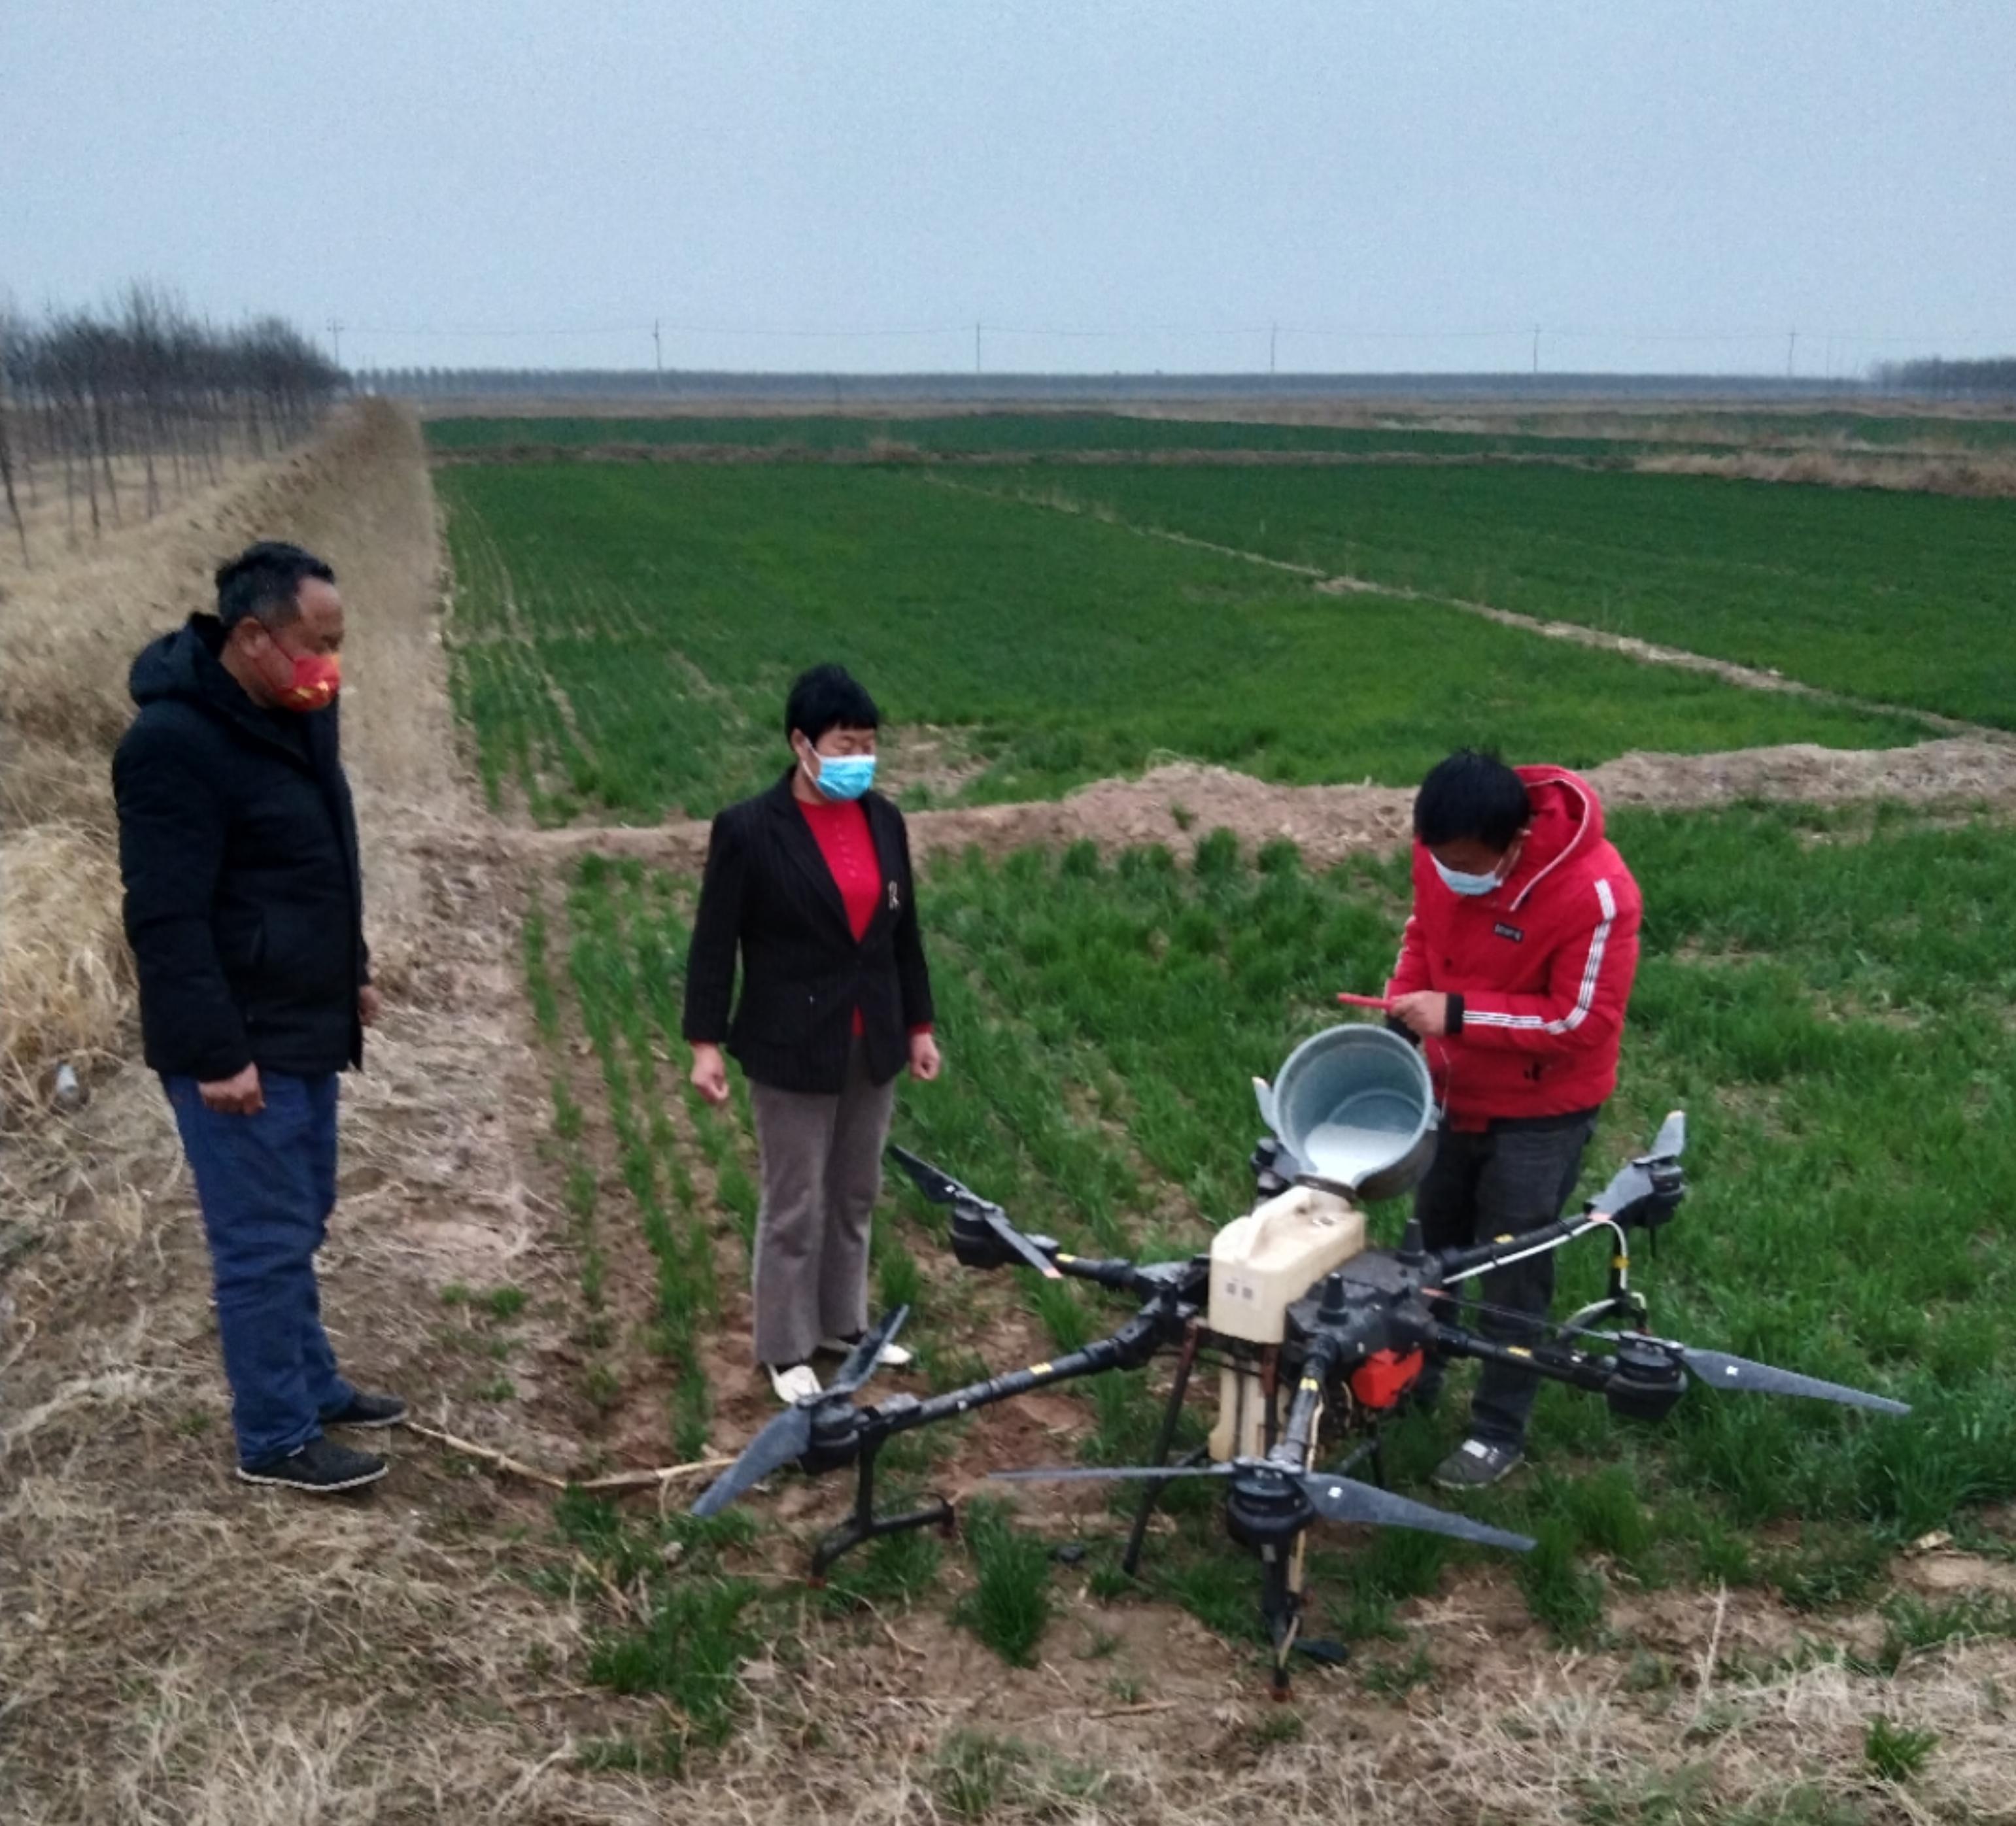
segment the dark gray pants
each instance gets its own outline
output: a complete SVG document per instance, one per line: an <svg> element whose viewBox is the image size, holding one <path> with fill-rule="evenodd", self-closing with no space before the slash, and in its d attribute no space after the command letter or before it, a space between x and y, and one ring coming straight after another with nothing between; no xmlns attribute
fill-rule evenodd
<svg viewBox="0 0 2016 1826"><path fill-rule="evenodd" d="M761 1189L754 1266L754 1347L759 1362L782 1366L805 1361L823 1338L848 1336L865 1329L870 1220L881 1186L881 1156L891 1123L895 1080L877 1086L869 1080L863 1048L857 1038L850 1051L846 1080L838 1095L790 1092L751 1083L751 1096L759 1147Z"/></svg>
<svg viewBox="0 0 2016 1826"><path fill-rule="evenodd" d="M1593 1111L1547 1126L1499 1127L1482 1132L1442 1131L1434 1160L1417 1192L1415 1209L1427 1249L1467 1248L1500 1235L1522 1234L1556 1220L1573 1192L1597 1117ZM1488 1362L1481 1368L1472 1404L1471 1435L1490 1443L1521 1447L1540 1379L1531 1373ZM1543 1318L1553 1299L1556 1257L1551 1250L1484 1276L1479 1299L1488 1304ZM1536 1327L1501 1317L1479 1314L1476 1329L1486 1337L1505 1344L1531 1344L1541 1335ZM1440 1386L1443 1367L1431 1361L1417 1389L1430 1396Z"/></svg>

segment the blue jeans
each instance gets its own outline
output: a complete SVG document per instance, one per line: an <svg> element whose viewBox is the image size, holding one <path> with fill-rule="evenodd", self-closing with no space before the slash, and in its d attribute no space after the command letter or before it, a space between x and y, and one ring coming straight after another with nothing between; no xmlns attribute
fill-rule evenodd
<svg viewBox="0 0 2016 1826"><path fill-rule="evenodd" d="M308 1077L261 1073L265 1108L255 1116L219 1113L205 1107L193 1077L164 1079L192 1170L211 1251L218 1321L240 1464L248 1468L292 1452L321 1434L322 1418L342 1411L355 1393L340 1375L321 1321L313 1256L323 1240L336 1195L337 1076Z"/></svg>

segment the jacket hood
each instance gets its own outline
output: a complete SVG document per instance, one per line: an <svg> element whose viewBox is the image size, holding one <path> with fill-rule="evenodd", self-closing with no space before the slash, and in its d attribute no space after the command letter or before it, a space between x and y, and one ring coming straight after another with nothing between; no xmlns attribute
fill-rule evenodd
<svg viewBox="0 0 2016 1826"><path fill-rule="evenodd" d="M221 624L215 616L195 613L183 626L149 642L134 660L129 675L129 690L135 703L142 706L164 699L180 699L219 707L218 688L220 682L243 695L219 659L225 634Z"/></svg>
<svg viewBox="0 0 2016 1826"><path fill-rule="evenodd" d="M1522 904L1541 882L1572 856L1589 854L1604 838L1604 819L1600 796L1582 775L1557 767L1528 766L1514 769L1526 785L1533 812L1531 829L1512 881L1514 908Z"/></svg>
<svg viewBox="0 0 2016 1826"><path fill-rule="evenodd" d="M328 742L321 764L334 761L337 710L334 702L321 710L300 714L297 721L309 733L308 753L282 734L272 714L261 709L225 667L220 656L225 639L224 627L214 614L193 613L184 626L149 643L135 659L129 674L129 691L141 707L165 700L184 702L300 763Z"/></svg>

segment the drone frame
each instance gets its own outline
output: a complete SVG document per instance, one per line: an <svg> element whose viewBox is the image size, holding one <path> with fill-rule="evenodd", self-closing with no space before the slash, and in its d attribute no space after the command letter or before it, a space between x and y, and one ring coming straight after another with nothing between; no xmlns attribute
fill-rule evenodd
<svg viewBox="0 0 2016 1826"><path fill-rule="evenodd" d="M1316 1470L1316 1443L1332 1393L1377 1355L1402 1362L1408 1352L1499 1363L1603 1396L1615 1413L1647 1421L1664 1418L1694 1378L1712 1386L1804 1396L1895 1414L1910 1411L1892 1399L1654 1335L1629 1274L1629 1230L1658 1233L1684 1198L1683 1116L1669 1116L1651 1149L1629 1163L1579 1214L1467 1249L1428 1252L1411 1220L1397 1249L1363 1250L1322 1278L1287 1308L1298 1373L1284 1413L1279 1375L1285 1348L1220 1337L1208 1325L1209 1256L1161 1263L1081 1256L1013 1226L1003 1210L900 1146L888 1152L928 1199L950 1207L953 1254L967 1267L1028 1266L1049 1278L1081 1279L1139 1299L1140 1307L1110 1335L1050 1359L927 1397L899 1393L866 1407L853 1400L908 1313L899 1307L865 1336L827 1388L776 1415L693 1506L697 1516L715 1513L776 1471L795 1462L814 1475L855 1465L857 1480L849 1514L814 1547L811 1580L820 1585L841 1557L873 1539L924 1526L956 1527L953 1506L941 1496L898 1514L876 1514L876 1460L890 1438L1037 1390L1175 1353L1175 1373L1149 1465L1024 1469L992 1474L1009 1481L1143 1480L1121 1565L1135 1576L1161 1485L1179 1476L1226 1478L1227 1533L1262 1561L1262 1609L1273 1652L1273 1692L1286 1695L1288 1660L1298 1638L1305 1531L1319 1518L1413 1527L1523 1551L1532 1540L1386 1490L1380 1429L1412 1378L1378 1402L1350 1396L1353 1449L1334 1470ZM1534 1330L1532 1344L1504 1343L1452 1321L1460 1288L1481 1276L1604 1229L1613 1239L1605 1296L1564 1321L1484 1308ZM1222 1462L1168 1464L1196 1364L1213 1342L1260 1371L1265 1404L1263 1455ZM1270 1188L1266 1143L1253 1160L1263 1192ZM1350 1476L1361 1464L1372 1472L1370 1484Z"/></svg>

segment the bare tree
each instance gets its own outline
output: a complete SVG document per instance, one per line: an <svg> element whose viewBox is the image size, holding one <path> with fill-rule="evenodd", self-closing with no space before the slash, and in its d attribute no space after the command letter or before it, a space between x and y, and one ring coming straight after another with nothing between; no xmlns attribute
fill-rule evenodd
<svg viewBox="0 0 2016 1826"><path fill-rule="evenodd" d="M121 466L129 483L138 463L142 511L151 518L164 501L164 469L180 488L199 477L215 481L234 451L258 457L310 435L346 379L308 337L281 319L267 316L224 331L194 317L171 291L139 282L126 288L113 310L51 311L34 325L11 307L0 311L0 480L26 555L28 533L16 490L17 476L34 503L37 465L61 465L70 536L75 538L80 494L94 534L122 517Z"/></svg>
<svg viewBox="0 0 2016 1826"><path fill-rule="evenodd" d="M18 498L11 424L13 415L12 382L23 352L23 329L10 300L0 299L0 481L20 545L24 565L31 563L25 518Z"/></svg>

